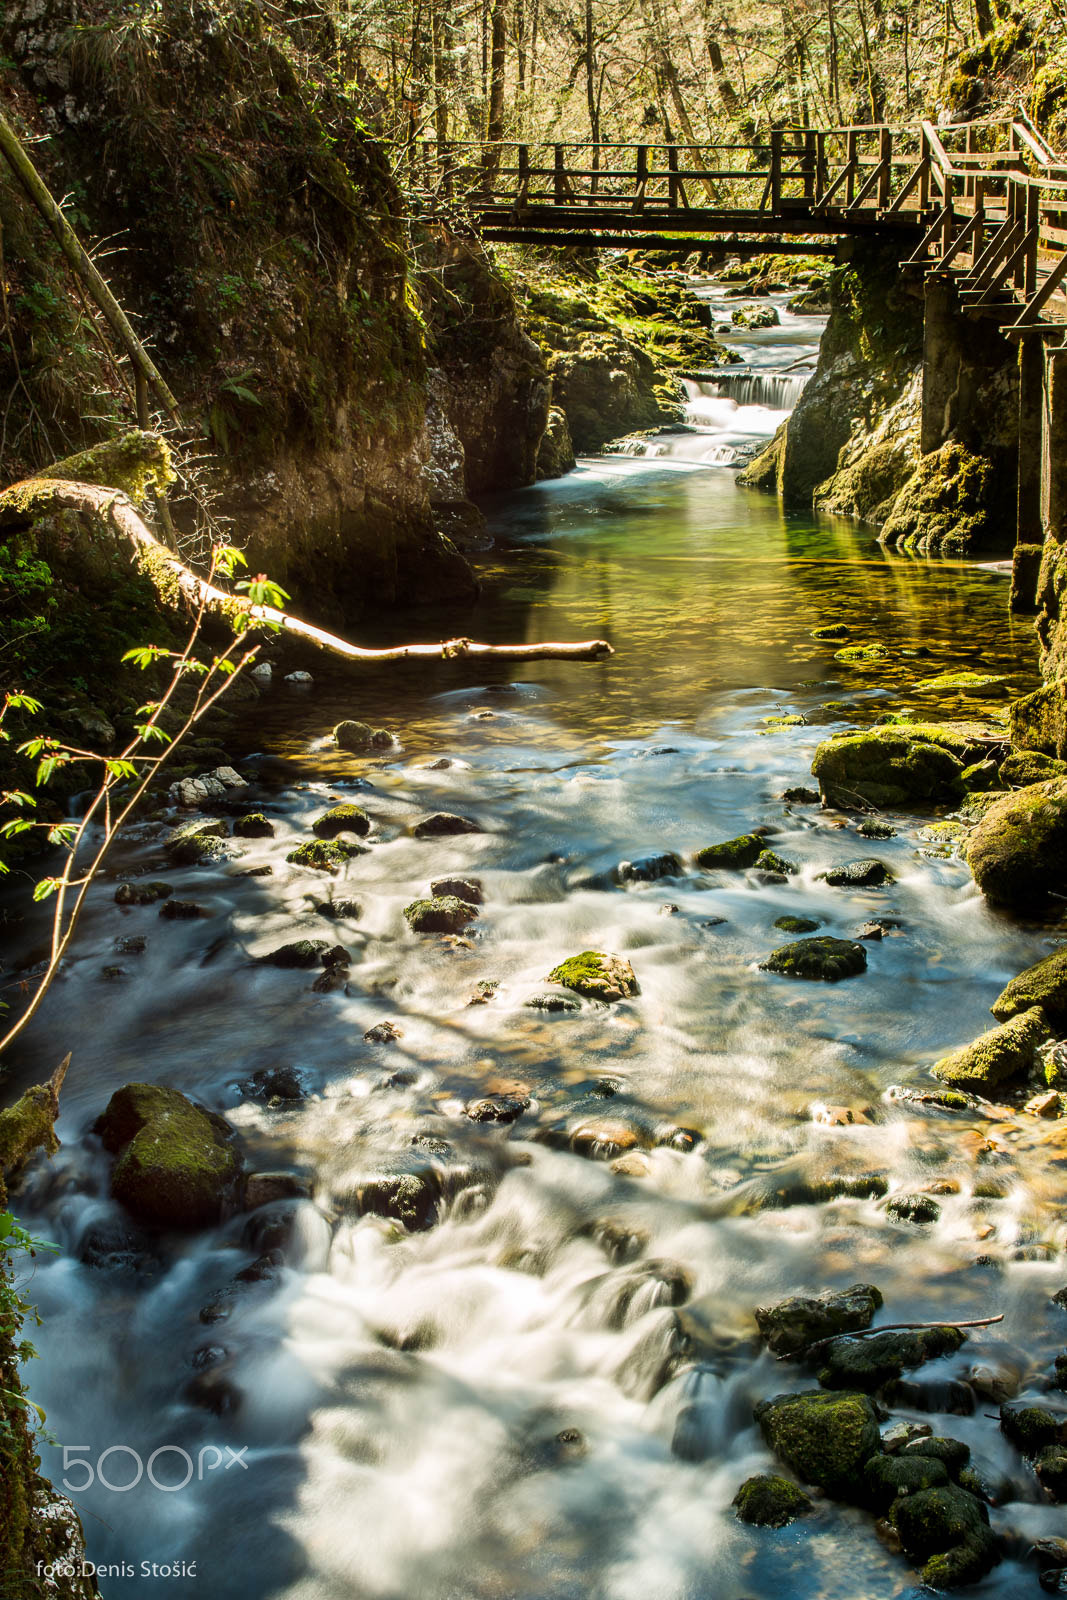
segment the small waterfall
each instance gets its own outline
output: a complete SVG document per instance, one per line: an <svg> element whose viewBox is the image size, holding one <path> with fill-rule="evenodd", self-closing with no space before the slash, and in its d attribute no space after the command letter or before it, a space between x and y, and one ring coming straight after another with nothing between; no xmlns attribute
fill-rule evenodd
<svg viewBox="0 0 1067 1600"><path fill-rule="evenodd" d="M739 406L760 406L779 411L791 410L799 399L810 373L806 372L782 373L725 370L712 381L683 379L690 401L705 398L729 398Z"/></svg>

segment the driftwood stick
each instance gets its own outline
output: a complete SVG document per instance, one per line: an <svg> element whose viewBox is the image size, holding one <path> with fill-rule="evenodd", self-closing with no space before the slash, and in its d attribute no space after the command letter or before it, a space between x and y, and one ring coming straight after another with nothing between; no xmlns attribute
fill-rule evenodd
<svg viewBox="0 0 1067 1600"><path fill-rule="evenodd" d="M412 644L383 649L362 648L288 613L268 606L250 604L245 598L222 590L196 574L154 536L129 498L120 490L68 479L43 477L24 480L0 494L0 528L66 509L93 515L128 541L159 589L175 587L191 606L232 617L237 610L275 626L326 651L352 661L372 663L418 659L490 658L500 660L569 659L598 660L613 654L613 647L604 640L507 645L490 645L459 638L435 644Z"/></svg>
<svg viewBox="0 0 1067 1600"><path fill-rule="evenodd" d="M798 1355L782 1355L776 1358L780 1361L811 1358L839 1338L860 1339L891 1331L917 1331L941 1327L953 1327L959 1329L990 1326L1002 1322L1005 1316L1001 1313L990 1317L961 1321L950 1319L940 1319L932 1321L900 1322L841 1333L820 1340L807 1347Z"/></svg>

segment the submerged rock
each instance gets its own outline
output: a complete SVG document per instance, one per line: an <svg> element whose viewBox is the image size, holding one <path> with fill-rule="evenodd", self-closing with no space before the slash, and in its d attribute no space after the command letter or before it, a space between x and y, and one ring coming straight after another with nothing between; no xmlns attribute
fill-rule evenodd
<svg viewBox="0 0 1067 1600"><path fill-rule="evenodd" d="M820 936L800 940L775 950L761 966L760 970L806 980L835 982L865 972L867 965L867 955L863 945L854 942L826 936Z"/></svg>
<svg viewBox="0 0 1067 1600"><path fill-rule="evenodd" d="M653 881L666 877L681 876L684 870L683 864L679 856L672 852L646 855L633 860L620 862L617 869L617 876L621 882L638 881Z"/></svg>
<svg viewBox="0 0 1067 1600"><path fill-rule="evenodd" d="M769 1446L803 1482L813 1484L835 1497L852 1501L860 1496L864 1463L881 1449L877 1417L869 1397L861 1393L819 1390L766 1399L755 1406L754 1415Z"/></svg>
<svg viewBox="0 0 1067 1600"><path fill-rule="evenodd" d="M287 969L310 969L320 966L320 960L331 947L329 941L322 939L303 939L288 943L276 949L261 959L266 964Z"/></svg>
<svg viewBox="0 0 1067 1600"><path fill-rule="evenodd" d="M816 931L820 925L818 921L810 918L787 915L776 919L773 925L776 929L789 933L804 934Z"/></svg>
<svg viewBox="0 0 1067 1600"><path fill-rule="evenodd" d="M1061 1504L1067 1501L1067 1448L1062 1444L1053 1444L1045 1447L1036 1458L1034 1464L1035 1473L1042 1488L1054 1503Z"/></svg>
<svg viewBox="0 0 1067 1600"><path fill-rule="evenodd" d="M839 867L832 868L819 875L829 886L854 887L877 887L893 883L895 881L888 867L878 859L868 858L847 863Z"/></svg>
<svg viewBox="0 0 1067 1600"><path fill-rule="evenodd" d="M823 1363L818 1375L820 1385L829 1389L855 1389L873 1393L905 1371L958 1350L966 1338L964 1331L950 1325L918 1330L892 1331L871 1334L863 1338L836 1337L822 1353Z"/></svg>
<svg viewBox="0 0 1067 1600"><path fill-rule="evenodd" d="M570 1144L575 1153L592 1159L611 1160L648 1142L641 1137L640 1131L630 1124L617 1119L598 1119L584 1122L571 1132Z"/></svg>
<svg viewBox="0 0 1067 1600"><path fill-rule="evenodd" d="M754 866L766 847L761 836L750 833L720 843L707 846L696 852L694 859L697 865L706 869L726 868L738 870Z"/></svg>
<svg viewBox="0 0 1067 1600"><path fill-rule="evenodd" d="M758 872L766 874L775 878L782 878L794 875L799 871L797 864L775 852L770 850L763 850L755 862L755 867Z"/></svg>
<svg viewBox="0 0 1067 1600"><path fill-rule="evenodd" d="M875 1285L856 1284L844 1290L826 1292L817 1296L792 1296L770 1307L757 1307L754 1314L761 1337L773 1353L780 1356L795 1356L815 1343L832 1336L867 1329L884 1299Z"/></svg>
<svg viewBox="0 0 1067 1600"><path fill-rule="evenodd" d="M925 724L903 724L878 727L829 739L818 746L811 768L825 800L839 806L903 807L956 801L962 795L961 777L964 767L981 752L975 742L948 726Z"/></svg>
<svg viewBox="0 0 1067 1600"><path fill-rule="evenodd" d="M416 900L405 907L404 915L412 931L418 933L456 933L479 916L477 907L453 895Z"/></svg>
<svg viewBox="0 0 1067 1600"><path fill-rule="evenodd" d="M976 1582L996 1565L999 1558L985 1507L976 1497L956 1485L950 1484L899 1496L894 1503L891 1519L900 1537L903 1550L909 1559L922 1565L922 1580L931 1587L938 1589L956 1588Z"/></svg>
<svg viewBox="0 0 1067 1600"><path fill-rule="evenodd" d="M547 979L588 998L608 1002L634 997L639 991L637 980L630 962L614 954L589 950L565 960L548 975Z"/></svg>
<svg viewBox="0 0 1067 1600"><path fill-rule="evenodd" d="M1009 982L991 1008L993 1015L1000 1021L1006 1021L1039 1006L1052 1026L1060 1032L1067 1030L1067 946L1057 950L1020 974Z"/></svg>
<svg viewBox="0 0 1067 1600"><path fill-rule="evenodd" d="M115 903L125 906L134 905L149 905L173 895L173 889L170 884L159 880L147 881L123 882L118 885L114 897Z"/></svg>
<svg viewBox="0 0 1067 1600"><path fill-rule="evenodd" d="M892 1197L886 1204L886 1213L894 1220L922 1225L930 1224L940 1219L941 1209L935 1200L928 1195L918 1194L906 1194Z"/></svg>
<svg viewBox="0 0 1067 1600"><path fill-rule="evenodd" d="M738 1520L756 1526L782 1527L814 1510L814 1505L809 1496L794 1483L776 1474L760 1474L750 1478L741 1485L732 1503L735 1508Z"/></svg>
<svg viewBox="0 0 1067 1600"><path fill-rule="evenodd" d="M118 1156L111 1175L111 1193L141 1221L161 1226L186 1229L207 1226L218 1221L227 1198L232 1195L240 1169L240 1159L231 1140L232 1131L223 1118L202 1109L178 1091L158 1085L134 1083L116 1091L95 1127L108 1151Z"/></svg>
<svg viewBox="0 0 1067 1600"><path fill-rule="evenodd" d="M368 724L355 720L345 720L338 723L333 730L333 738L338 748L349 751L361 751L371 747L373 739L373 730Z"/></svg>
<svg viewBox="0 0 1067 1600"><path fill-rule="evenodd" d="M170 861L176 865L193 865L210 863L223 858L228 853L225 841L229 831L226 823L221 818L185 824L174 831L165 842L164 849Z"/></svg>
<svg viewBox="0 0 1067 1600"><path fill-rule="evenodd" d="M479 823L467 818L449 813L435 813L419 820L412 829L414 836L420 839L476 833L483 831Z"/></svg>
<svg viewBox="0 0 1067 1600"><path fill-rule="evenodd" d="M988 1094L1002 1084L1028 1075L1033 1066L1036 1047L1049 1035L1049 1026L1043 1011L1035 1006L987 1032L971 1043L938 1060L932 1068L934 1076L951 1085Z"/></svg>
<svg viewBox="0 0 1067 1600"><path fill-rule="evenodd" d="M530 1097L526 1095L495 1093L468 1102L464 1108L465 1115L471 1120L477 1123L486 1123L509 1124L518 1119L530 1106Z"/></svg>
<svg viewBox="0 0 1067 1600"><path fill-rule="evenodd" d="M366 812L353 804L339 804L329 809L312 823L312 830L318 838L332 840L342 833L350 833L363 837L370 831L371 821Z"/></svg>
<svg viewBox="0 0 1067 1600"><path fill-rule="evenodd" d="M979 888L992 904L1031 912L1059 902L1067 891L1067 780L1055 779L1006 793L988 809L971 834L966 845L966 858Z"/></svg>
<svg viewBox="0 0 1067 1600"><path fill-rule="evenodd" d="M359 1185L356 1196L360 1214L370 1213L400 1221L408 1231L422 1231L432 1226L437 1219L440 1194L438 1184L428 1172L384 1175L372 1178Z"/></svg>

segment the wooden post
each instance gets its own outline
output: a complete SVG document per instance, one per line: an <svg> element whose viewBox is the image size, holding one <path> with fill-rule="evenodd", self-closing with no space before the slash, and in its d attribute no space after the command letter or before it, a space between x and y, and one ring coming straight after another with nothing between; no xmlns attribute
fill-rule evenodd
<svg viewBox="0 0 1067 1600"><path fill-rule="evenodd" d="M557 143L554 147L554 203L559 206L565 205L567 197L567 182L564 155L564 147Z"/></svg>
<svg viewBox="0 0 1067 1600"><path fill-rule="evenodd" d="M804 133L804 165L803 169L804 199L809 206L814 203L816 196L817 170L817 152L816 137L813 130L807 129Z"/></svg>
<svg viewBox="0 0 1067 1600"><path fill-rule="evenodd" d="M669 175L668 184L669 205L672 210L679 209L679 199L678 192L679 180L677 176L678 168L678 162L677 147L672 144L666 147L667 153L667 162Z"/></svg>
<svg viewBox="0 0 1067 1600"><path fill-rule="evenodd" d="M1041 194L1037 187L1027 183L1025 189L1025 224L1028 235L1028 246L1021 274L1017 281L1025 301L1030 302L1036 290L1037 282Z"/></svg>
<svg viewBox="0 0 1067 1600"><path fill-rule="evenodd" d="M930 200L931 166L931 153L927 133L923 128L921 134L920 158L921 168L919 180L918 199L918 205L920 212L924 212L929 208Z"/></svg>
<svg viewBox="0 0 1067 1600"><path fill-rule="evenodd" d="M1044 350L1041 334L1027 334L1019 340L1018 447L1016 544L1039 544L1042 539L1042 519L1041 515L1043 434Z"/></svg>
<svg viewBox="0 0 1067 1600"><path fill-rule="evenodd" d="M879 142L879 155L880 165L878 189L878 210L885 210L889 204L891 193L892 147L893 142L891 130L884 126L880 131Z"/></svg>
<svg viewBox="0 0 1067 1600"><path fill-rule="evenodd" d="M648 179L648 146L641 143L637 148L636 167L636 192L632 210L639 212L644 209L646 191Z"/></svg>
<svg viewBox="0 0 1067 1600"><path fill-rule="evenodd" d="M855 192L855 181L857 169L858 141L858 134L853 130L849 130L847 137L847 156L846 206L851 205Z"/></svg>
<svg viewBox="0 0 1067 1600"><path fill-rule="evenodd" d="M516 200L517 208L522 209L527 205L530 179L529 147L525 144L520 144L518 148L518 188Z"/></svg>
<svg viewBox="0 0 1067 1600"><path fill-rule="evenodd" d="M771 162L770 179L771 214L777 214L781 211L782 169L782 149L783 135L781 130L776 129L771 131L770 158Z"/></svg>
<svg viewBox="0 0 1067 1600"><path fill-rule="evenodd" d="M816 135L816 164L815 187L815 203L820 202L828 184L828 173L826 153L826 134L820 129Z"/></svg>

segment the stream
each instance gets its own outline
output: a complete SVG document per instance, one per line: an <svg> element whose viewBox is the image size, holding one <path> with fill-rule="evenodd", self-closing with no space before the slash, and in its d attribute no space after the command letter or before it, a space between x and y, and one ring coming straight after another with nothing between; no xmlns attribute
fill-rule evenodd
<svg viewBox="0 0 1067 1600"><path fill-rule="evenodd" d="M1064 1529L966 1377L979 1364L1012 1372L1022 1393L1064 1345L1064 1316L1048 1300L1065 1282L1067 1143L1033 1118L1007 1115L993 1127L1000 1196L977 1197L988 1121L889 1097L891 1086L924 1084L933 1058L982 1031L1002 984L1049 949L1050 934L987 910L964 865L913 816L892 816L893 838L859 838L857 816L784 800L830 732L905 708L936 717L996 713L1038 681L1032 621L1008 616L1006 574L990 566L887 554L863 526L783 512L774 500L739 488L730 461L773 432L803 380L783 370L817 343L823 319L788 314L779 328L736 336L744 370L690 388L689 431L657 438L648 452L586 459L567 477L494 501L482 596L470 614L387 618L364 632L367 642L467 634L496 641L606 636L617 654L601 663L435 664L344 673L323 663L304 693L276 681L228 740L276 836L233 841L234 858L190 869L161 866L161 823L133 828L91 896L74 953L20 1054L18 1078L36 1082L72 1047L55 1160L35 1166L17 1203L24 1223L60 1250L39 1260L29 1293L43 1317L26 1380L49 1416L43 1470L70 1485L107 1598L179 1588L208 1600L851 1600L914 1593L916 1576L863 1513L831 1504L781 1532L740 1525L730 1502L745 1477L773 1466L751 1414L757 1399L813 1382L758 1347L751 1310L790 1293L871 1281L886 1297L880 1320L1005 1317L915 1376L913 1415L966 1442L998 1494L992 1523L1027 1540ZM108 1161L90 1127L116 1087L163 1080L225 1115L238 1130L251 1169L295 1172L311 1191L187 1236L142 1235L108 1197ZM893 921L860 977L834 985L798 983L760 971L784 914L811 917L825 933L852 937L872 917ZM800 871L784 881L691 868L649 881L619 881L619 863L723 840L757 827ZM630 959L641 991L619 1004L545 1010L551 968L588 947ZM356 801L373 819L370 847L333 880L284 860L335 799ZM368 1177L433 1169L444 1194L436 1226L412 1233L354 1203ZM401 912L438 877L479 879L480 918L458 938L409 933ZM326 936L352 953L349 984L330 993L257 960L288 940ZM891 1219L882 1197L822 1199L821 1184L875 1174L893 1195L939 1182L940 1219L925 1227ZM114 903L117 882L163 876L206 914L186 922ZM811 631L836 622L891 651L885 661L845 665ZM979 665L1004 679L977 700L919 690L922 679ZM397 743L363 758L326 743L344 716L390 729ZM873 854L896 876L885 889L830 888L818 874ZM1001 1598L1038 1592L1033 1566L1008 1559L981 1586ZM465 1106L495 1092L531 1102L512 1124L472 1121ZM420 840L410 824L433 811L473 818L481 831ZM29 918L19 936L28 961L42 926ZM331 921L315 908L330 897L351 902ZM236 1277L276 1248L268 1270Z"/></svg>

